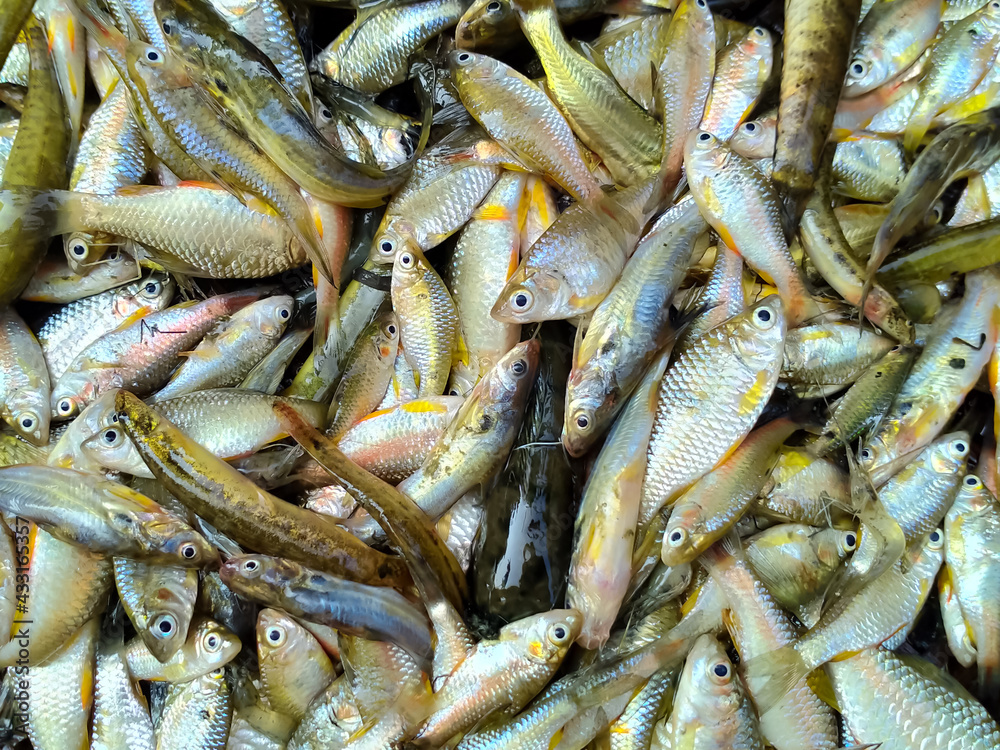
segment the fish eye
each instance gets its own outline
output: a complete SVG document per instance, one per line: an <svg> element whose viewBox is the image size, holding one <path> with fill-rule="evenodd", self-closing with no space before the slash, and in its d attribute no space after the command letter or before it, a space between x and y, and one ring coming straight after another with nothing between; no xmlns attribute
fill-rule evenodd
<svg viewBox="0 0 1000 750"><path fill-rule="evenodd" d="M770 328L774 324L776 315L770 310L762 307L757 309L754 313L753 320L757 327L763 330Z"/></svg>
<svg viewBox="0 0 1000 750"><path fill-rule="evenodd" d="M964 478L963 482L965 486L970 488L977 489L981 488L983 486L981 480L975 475L968 475Z"/></svg>
<svg viewBox="0 0 1000 750"><path fill-rule="evenodd" d="M581 414L576 417L576 424L579 429L584 430L589 429L591 422L590 418L585 414Z"/></svg>
<svg viewBox="0 0 1000 750"><path fill-rule="evenodd" d="M526 290L521 290L512 296L512 303L515 309L519 311L523 311L529 309L533 301L531 293Z"/></svg>
<svg viewBox="0 0 1000 750"><path fill-rule="evenodd" d="M754 27L753 32L756 36L763 38L767 35L767 31L763 28L758 26L759 27Z"/></svg>
<svg viewBox="0 0 1000 750"><path fill-rule="evenodd" d="M404 269L408 269L412 268L415 264L415 258L410 252L404 252L398 256L398 260L400 264Z"/></svg>
<svg viewBox="0 0 1000 750"><path fill-rule="evenodd" d="M144 287L144 292L149 296L154 296L158 294L161 289L161 285L159 281L152 280L146 283Z"/></svg>
<svg viewBox="0 0 1000 750"><path fill-rule="evenodd" d="M278 317L283 320L288 320L291 316L290 310L286 307L282 307L278 309Z"/></svg>
<svg viewBox="0 0 1000 750"><path fill-rule="evenodd" d="M861 460L866 462L872 460L873 456L872 451L868 448L863 448L860 453Z"/></svg>
<svg viewBox="0 0 1000 750"><path fill-rule="evenodd" d="M34 416L30 414L24 414L18 418L18 423L21 429L28 431L33 430L37 421Z"/></svg>
<svg viewBox="0 0 1000 750"><path fill-rule="evenodd" d="M259 570L260 566L259 561L252 559L248 559L243 562L241 567L244 573L253 573Z"/></svg>
<svg viewBox="0 0 1000 750"><path fill-rule="evenodd" d="M386 329L389 336L395 336L397 332L397 328L395 324L389 324Z"/></svg>
<svg viewBox="0 0 1000 750"><path fill-rule="evenodd" d="M731 675L731 669L729 665L723 662L718 662L713 667L711 671L714 679L718 682L727 682Z"/></svg>
<svg viewBox="0 0 1000 750"><path fill-rule="evenodd" d="M903 348L899 345L895 345L890 351L890 353L896 353L900 352Z"/></svg>
<svg viewBox="0 0 1000 750"><path fill-rule="evenodd" d="M949 452L956 458L961 458L966 456L968 452L968 444L963 440L955 440L949 446Z"/></svg>
<svg viewBox="0 0 1000 750"><path fill-rule="evenodd" d="M706 132L703 131L697 136L697 140L701 143L706 143L712 140L713 137L711 133Z"/></svg>
<svg viewBox="0 0 1000 750"><path fill-rule="evenodd" d="M268 643L272 646L278 647L284 644L287 636L283 628L276 626L270 626L267 630L265 635Z"/></svg>
<svg viewBox="0 0 1000 750"><path fill-rule="evenodd" d="M852 64L851 68L851 72L854 76L859 78L864 76L867 71L867 66L861 61L857 61Z"/></svg>
<svg viewBox="0 0 1000 750"><path fill-rule="evenodd" d="M497 0L493 0L487 4L486 9L489 12L498 12L501 8L501 3L496 1Z"/></svg>
<svg viewBox="0 0 1000 750"><path fill-rule="evenodd" d="M159 52L154 49L148 49L145 54L146 61L153 63L157 63L161 61L161 56Z"/></svg>
<svg viewBox="0 0 1000 750"><path fill-rule="evenodd" d="M152 631L154 636L158 639L165 639L173 636L177 628L177 624L175 618L169 614L157 615L152 624Z"/></svg>
<svg viewBox="0 0 1000 750"><path fill-rule="evenodd" d="M558 623L553 625L549 628L548 635L549 640L555 645L559 646L564 644L568 639L570 635L570 628L563 623Z"/></svg>
<svg viewBox="0 0 1000 750"><path fill-rule="evenodd" d="M75 259L84 259L88 255L89 249L88 244L82 240L77 240L70 246L70 251Z"/></svg>
<svg viewBox="0 0 1000 750"><path fill-rule="evenodd" d="M113 429L109 429L104 432L103 436L104 440L107 444L112 445L118 441L119 434L117 430Z"/></svg>
<svg viewBox="0 0 1000 750"><path fill-rule="evenodd" d="M467 52L462 52L456 58L458 62L464 64L470 62L472 59L472 55Z"/></svg>
<svg viewBox="0 0 1000 750"><path fill-rule="evenodd" d="M687 537L687 533L682 529L675 529L668 535L668 542L671 547L677 547L683 544Z"/></svg>
<svg viewBox="0 0 1000 750"><path fill-rule="evenodd" d="M333 113L327 107L323 107L320 111L320 115L327 120L331 120L333 117Z"/></svg>
<svg viewBox="0 0 1000 750"><path fill-rule="evenodd" d="M171 36L174 32L174 27L172 23L166 19L161 22L161 28L163 32L166 36Z"/></svg>
<svg viewBox="0 0 1000 750"><path fill-rule="evenodd" d="M383 239L379 244L379 250L383 255L390 256L395 252L396 246L394 241L389 239Z"/></svg>
<svg viewBox="0 0 1000 750"><path fill-rule="evenodd" d="M208 651L213 652L217 651L222 646L222 639L215 633L210 633L205 637L204 643Z"/></svg>
<svg viewBox="0 0 1000 750"><path fill-rule="evenodd" d="M845 551L850 552L855 550L857 545L857 538L855 532L847 532L843 538L843 547Z"/></svg>
<svg viewBox="0 0 1000 750"><path fill-rule="evenodd" d="M756 123L752 122L746 122L743 127L747 133L752 134L756 132L757 128Z"/></svg>
<svg viewBox="0 0 1000 750"><path fill-rule="evenodd" d="M195 558L197 554L196 546L192 543L186 543L180 547L181 556L186 559L190 560Z"/></svg>
<svg viewBox="0 0 1000 750"><path fill-rule="evenodd" d="M936 549L940 548L942 541L942 536L939 530L935 530L930 533L928 538L931 549Z"/></svg>
<svg viewBox="0 0 1000 750"><path fill-rule="evenodd" d="M696 0L696 4L699 8L703 8L703 9L707 7L707 3L706 0Z"/></svg>
<svg viewBox="0 0 1000 750"><path fill-rule="evenodd" d="M512 362L511 368L515 375L519 376L524 374L527 370L526 364L524 360L519 359Z"/></svg>
<svg viewBox="0 0 1000 750"><path fill-rule="evenodd" d="M74 402L68 398L58 400L56 408L58 413L62 416L72 416L75 412L76 408Z"/></svg>

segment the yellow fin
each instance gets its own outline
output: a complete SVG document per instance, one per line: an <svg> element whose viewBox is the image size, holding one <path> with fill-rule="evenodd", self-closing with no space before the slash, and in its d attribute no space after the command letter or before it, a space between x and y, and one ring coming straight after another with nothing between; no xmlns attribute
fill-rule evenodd
<svg viewBox="0 0 1000 750"><path fill-rule="evenodd" d="M399 409L408 413L441 413L448 411L447 406L427 400L419 399L399 405ZM392 409L381 410L382 413L392 411ZM374 411L373 415L379 413Z"/></svg>

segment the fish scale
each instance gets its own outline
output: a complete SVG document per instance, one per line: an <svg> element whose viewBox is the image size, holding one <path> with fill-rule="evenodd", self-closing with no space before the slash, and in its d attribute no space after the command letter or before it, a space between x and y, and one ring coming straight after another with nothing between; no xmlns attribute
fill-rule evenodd
<svg viewBox="0 0 1000 750"><path fill-rule="evenodd" d="M761 413L776 384L786 330L780 300L770 297L712 330L692 345L669 368L660 385L659 400L648 451L648 463L639 516L639 528L646 528L663 505L670 502L684 489L715 466L747 435ZM754 330L752 319L765 311L770 314L763 332Z"/></svg>

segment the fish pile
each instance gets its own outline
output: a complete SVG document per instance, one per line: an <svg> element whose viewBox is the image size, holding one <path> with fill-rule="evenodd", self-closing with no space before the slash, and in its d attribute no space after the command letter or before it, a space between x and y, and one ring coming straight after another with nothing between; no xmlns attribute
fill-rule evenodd
<svg viewBox="0 0 1000 750"><path fill-rule="evenodd" d="M599 749L994 750L1000 747L1000 447L1000 1L964 0L306 0L1 0L0 34L0 743L39 750Z"/></svg>

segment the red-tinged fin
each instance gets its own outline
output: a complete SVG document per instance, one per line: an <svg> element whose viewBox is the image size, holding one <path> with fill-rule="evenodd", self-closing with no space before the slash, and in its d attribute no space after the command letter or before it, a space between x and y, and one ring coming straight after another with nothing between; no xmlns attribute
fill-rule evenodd
<svg viewBox="0 0 1000 750"><path fill-rule="evenodd" d="M190 180L183 180L177 183L176 187L181 188L194 188L207 189L228 192L226 188L217 183L208 181ZM119 192L129 189L127 188L123 188ZM145 186L131 186L140 188Z"/></svg>

